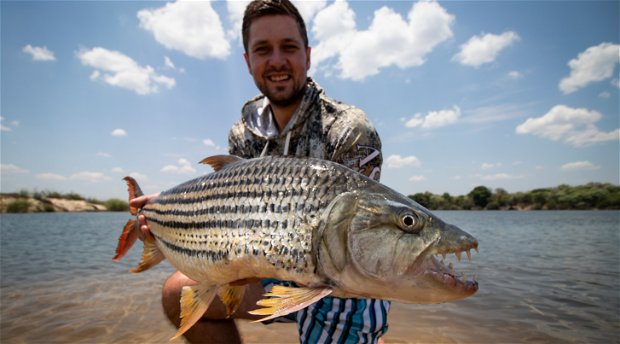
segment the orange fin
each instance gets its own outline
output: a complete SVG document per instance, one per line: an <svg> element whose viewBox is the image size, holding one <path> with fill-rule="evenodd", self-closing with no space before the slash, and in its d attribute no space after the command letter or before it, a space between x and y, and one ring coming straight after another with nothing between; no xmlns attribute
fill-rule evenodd
<svg viewBox="0 0 620 344"><path fill-rule="evenodd" d="M138 273L146 270L159 263L165 258L163 254L156 245L154 237L148 236L143 240L144 248L141 261L137 267L131 269L130 271L134 273Z"/></svg>
<svg viewBox="0 0 620 344"><path fill-rule="evenodd" d="M247 285L237 286L232 286L228 285L220 287L218 294L219 297L226 307L227 315L227 319L237 310L243 299L246 289Z"/></svg>
<svg viewBox="0 0 620 344"><path fill-rule="evenodd" d="M201 284L196 286L187 286L183 287L180 303L181 303L181 321L180 326L175 336L170 339L172 340L178 338L193 326L204 314L215 297L219 288L214 285Z"/></svg>
<svg viewBox="0 0 620 344"><path fill-rule="evenodd" d="M244 160L243 158L233 155L218 155L214 156L210 156L200 161L201 164L208 164L214 169L215 173L230 164L240 161Z"/></svg>
<svg viewBox="0 0 620 344"><path fill-rule="evenodd" d="M121 235L118 240L118 244L115 255L113 258L114 261L117 261L124 257L129 250L133 245L138 237L138 222L134 220L129 220L126 224Z"/></svg>
<svg viewBox="0 0 620 344"><path fill-rule="evenodd" d="M258 300L257 305L265 307L248 312L251 314L258 315L269 315L266 317L253 322L265 321L289 314L304 308L316 302L331 293L333 289L327 288L298 288L275 285L270 292L264 295L266 297L271 297Z"/></svg>
<svg viewBox="0 0 620 344"><path fill-rule="evenodd" d="M135 179L129 176L127 176L122 179L126 181L128 188L129 198L130 202L133 199L143 195L143 193ZM130 207L130 211L133 216L137 215L137 209L133 207Z"/></svg>

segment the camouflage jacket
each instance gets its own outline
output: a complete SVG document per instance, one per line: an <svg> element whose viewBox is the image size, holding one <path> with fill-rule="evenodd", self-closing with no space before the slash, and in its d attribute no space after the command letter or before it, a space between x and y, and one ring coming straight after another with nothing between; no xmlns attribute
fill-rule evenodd
<svg viewBox="0 0 620 344"><path fill-rule="evenodd" d="M264 151L264 155L292 155L298 157L311 157L334 161L360 172L376 180L380 178L382 160L381 143L378 135L363 111L353 106L336 101L326 96L323 90L309 77L305 93L300 105L285 128L279 132L267 100L262 94L250 100L243 106L241 119L232 126L229 135L229 153L246 158L259 157Z"/></svg>

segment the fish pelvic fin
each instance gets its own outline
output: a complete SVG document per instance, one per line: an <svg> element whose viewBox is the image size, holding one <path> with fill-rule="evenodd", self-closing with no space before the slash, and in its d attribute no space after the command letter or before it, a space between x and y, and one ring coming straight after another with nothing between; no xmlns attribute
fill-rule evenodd
<svg viewBox="0 0 620 344"><path fill-rule="evenodd" d="M244 160L243 158L233 155L218 155L214 156L210 156L198 162L202 164L207 164L211 166L214 170L216 172L224 168L228 165L240 161Z"/></svg>
<svg viewBox="0 0 620 344"><path fill-rule="evenodd" d="M243 299L245 292L247 288L247 285L237 286L227 285L219 288L218 296L222 302L226 306L227 318L234 314L240 305Z"/></svg>
<svg viewBox="0 0 620 344"><path fill-rule="evenodd" d="M113 257L113 261L119 261L123 257L124 257L129 250L133 245L138 237L139 223L135 220L129 220L124 227L121 235L118 240L118 243L115 256Z"/></svg>
<svg viewBox="0 0 620 344"><path fill-rule="evenodd" d="M133 199L143 195L143 193L135 179L129 176L127 176L122 179L126 181L128 189L129 198L130 202ZM130 211L133 216L137 215L137 213L138 209L130 206Z"/></svg>
<svg viewBox="0 0 620 344"><path fill-rule="evenodd" d="M176 339L182 335L194 325L203 315L207 310L209 306L214 299L218 291L218 286L212 285L201 284L194 286L187 286L183 287L180 301L181 305L181 321L180 326L176 334L170 340Z"/></svg>
<svg viewBox="0 0 620 344"><path fill-rule="evenodd" d="M265 307L248 312L254 315L268 315L266 317L253 322L261 322L283 316L307 307L330 294L333 290L330 288L298 288L275 285L270 292L265 294L265 298L258 301L257 305Z"/></svg>
<svg viewBox="0 0 620 344"><path fill-rule="evenodd" d="M149 236L143 240L144 248L141 260L138 266L129 270L134 273L138 273L146 270L156 265L162 261L165 257L161 251L160 251L155 242L155 237Z"/></svg>

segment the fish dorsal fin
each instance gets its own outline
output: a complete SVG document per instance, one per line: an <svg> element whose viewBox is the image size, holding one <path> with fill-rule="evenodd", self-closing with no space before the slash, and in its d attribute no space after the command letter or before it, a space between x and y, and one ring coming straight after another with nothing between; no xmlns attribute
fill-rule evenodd
<svg viewBox="0 0 620 344"><path fill-rule="evenodd" d="M269 315L266 317L253 322L260 322L283 316L307 307L328 295L333 291L329 288L298 288L275 285L270 292L264 295L265 297L257 302L257 305L265 307L247 312L254 315Z"/></svg>
<svg viewBox="0 0 620 344"><path fill-rule="evenodd" d="M233 155L217 155L215 156L211 156L204 159L199 162L202 164L207 164L211 166L214 170L216 172L220 170L230 164L240 161L244 160L243 158Z"/></svg>
<svg viewBox="0 0 620 344"><path fill-rule="evenodd" d="M129 197L129 202L133 199L143 195L143 193L135 179L129 176L127 176L122 179L125 180L127 184ZM137 215L137 209L133 207L130 207L130 213L133 215Z"/></svg>

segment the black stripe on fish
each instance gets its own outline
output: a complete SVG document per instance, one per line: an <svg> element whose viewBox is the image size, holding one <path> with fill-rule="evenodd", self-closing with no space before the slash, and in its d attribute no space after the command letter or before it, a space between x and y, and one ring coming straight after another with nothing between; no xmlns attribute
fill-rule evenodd
<svg viewBox="0 0 620 344"><path fill-rule="evenodd" d="M153 222L163 227L186 230L191 229L237 229L241 228L250 229L258 229L267 228L276 229L280 228L286 230L290 224L288 220L281 221L265 219L266 220L258 219L221 219L202 221L183 222L177 221L168 221L153 217L148 217L148 222Z"/></svg>

